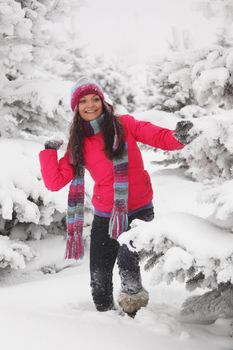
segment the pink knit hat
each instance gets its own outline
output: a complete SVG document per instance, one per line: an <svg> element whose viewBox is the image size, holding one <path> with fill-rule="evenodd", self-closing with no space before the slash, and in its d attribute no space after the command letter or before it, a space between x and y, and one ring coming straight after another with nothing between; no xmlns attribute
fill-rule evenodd
<svg viewBox="0 0 233 350"><path fill-rule="evenodd" d="M84 77L80 79L79 79L77 83L75 84L71 90L71 107L73 112L75 108L78 105L81 98L89 94L93 94L97 95L102 99L100 100L104 101L104 94L101 88L97 82L91 79Z"/></svg>

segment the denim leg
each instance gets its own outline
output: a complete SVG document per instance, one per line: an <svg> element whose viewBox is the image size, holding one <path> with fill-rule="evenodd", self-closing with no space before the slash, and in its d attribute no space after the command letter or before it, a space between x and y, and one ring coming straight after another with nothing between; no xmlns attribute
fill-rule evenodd
<svg viewBox="0 0 233 350"><path fill-rule="evenodd" d="M109 218L105 218L94 216L91 233L90 254L90 269L91 283L92 295L94 303L98 311L106 311L114 308L113 293L112 274L118 251L119 243L115 240L111 239L108 233Z"/></svg>

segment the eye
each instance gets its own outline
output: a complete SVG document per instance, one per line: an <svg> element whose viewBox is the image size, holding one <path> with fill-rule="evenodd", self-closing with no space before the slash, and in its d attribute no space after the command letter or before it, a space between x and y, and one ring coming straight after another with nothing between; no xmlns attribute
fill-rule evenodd
<svg viewBox="0 0 233 350"><path fill-rule="evenodd" d="M96 96L93 98L94 102L99 102L100 101L100 97L98 96Z"/></svg>
<svg viewBox="0 0 233 350"><path fill-rule="evenodd" d="M82 99L80 99L79 103L82 104L86 103L86 99L84 98Z"/></svg>

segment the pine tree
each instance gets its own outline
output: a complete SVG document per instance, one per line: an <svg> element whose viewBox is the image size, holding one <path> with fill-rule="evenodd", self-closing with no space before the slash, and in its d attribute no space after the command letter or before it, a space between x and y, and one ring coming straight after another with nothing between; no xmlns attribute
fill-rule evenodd
<svg viewBox="0 0 233 350"><path fill-rule="evenodd" d="M0 0L0 43L1 41L0 50L0 64L1 74L4 78L4 81L1 80L1 86L2 82L6 83L6 79L10 81L14 80L23 75L27 70L33 59L32 50L33 50L32 41L32 22L30 18L27 18L26 13L19 2L8 0Z"/></svg>
<svg viewBox="0 0 233 350"><path fill-rule="evenodd" d="M79 50L71 40L73 33L71 14L74 1L58 0L49 1L27 0L17 1L1 0L0 13L1 22L0 31L1 48L0 53L0 69L2 78L0 83L1 99L1 114L2 122L0 128L1 134L7 136L17 135L24 138L26 134L39 135L45 130L67 129L70 116L69 93L71 85L62 79L69 76L72 66L73 52Z"/></svg>

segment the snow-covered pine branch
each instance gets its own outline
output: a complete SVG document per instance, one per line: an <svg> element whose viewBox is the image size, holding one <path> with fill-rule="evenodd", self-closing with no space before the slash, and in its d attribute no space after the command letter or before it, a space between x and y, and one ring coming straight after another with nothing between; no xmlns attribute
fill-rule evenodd
<svg viewBox="0 0 233 350"><path fill-rule="evenodd" d="M141 252L142 256L146 256L146 265L147 269L151 268L153 272L151 275L152 283L157 284L163 281L169 283L174 280L178 280L185 283L188 289L195 289L196 287L209 288L213 289L220 283L233 282L233 235L215 226L211 223L199 217L189 214L181 213L177 212L158 217L150 223L140 223L137 227L126 233L121 235L120 240L121 243L127 243L131 251L135 246L135 250ZM129 244L133 241L133 245Z"/></svg>
<svg viewBox="0 0 233 350"><path fill-rule="evenodd" d="M0 154L2 166L0 177L0 233L4 235L10 235L13 239L17 238L22 240L33 239L41 239L48 233L65 234L65 223L67 199L67 187L57 192L50 192L45 187L41 177L38 155L43 148L43 144L22 140L8 140L0 139ZM92 188L92 183L89 177L87 179L87 198L86 205L87 211L91 211L91 204L90 195ZM86 223L91 219L86 216ZM61 151L60 156L63 156Z"/></svg>
<svg viewBox="0 0 233 350"><path fill-rule="evenodd" d="M214 223L218 226L233 231L233 196L232 192L233 184L233 180L229 180L216 182L212 180L206 181L205 185L204 190L200 198L200 201L211 204L212 208L212 213L209 217L209 220ZM232 172L232 157L231 159L231 167L229 167Z"/></svg>
<svg viewBox="0 0 233 350"><path fill-rule="evenodd" d="M205 108L209 111L213 111L220 107L224 109L230 109L233 102L232 96L233 84L232 78L233 60L233 52L232 47L228 48L217 45L213 45L204 49L192 50L188 50L180 52L172 52L159 59L155 60L148 68L147 81L147 88L145 92L145 99L144 103L147 109L155 108L170 112L178 111L189 105L198 105Z"/></svg>
<svg viewBox="0 0 233 350"><path fill-rule="evenodd" d="M169 284L175 280L185 284L188 290L192 291L198 288L203 289L203 294L198 296L188 298L183 305L183 316L192 319L196 318L200 321L209 321L214 320L219 317L233 317L233 304L232 300L233 290L233 236L230 232L221 229L204 219L193 215L177 212L159 216L150 223L145 223L137 222L138 226L126 233L121 235L119 239L121 244L125 243L133 251L139 252L145 268L150 275L151 284L156 285L162 282Z"/></svg>
<svg viewBox="0 0 233 350"><path fill-rule="evenodd" d="M30 79L26 80L19 80L13 81L6 85L4 89L1 93L1 111L0 113L2 122L0 128L1 135L5 137L35 138L39 135L48 136L52 133L59 133L61 138L66 138L67 136L63 131L63 130L67 133L72 116L70 112L69 99L69 93L72 83L64 81L60 79Z"/></svg>
<svg viewBox="0 0 233 350"><path fill-rule="evenodd" d="M183 158L188 166L187 174L196 180L201 181L209 179L224 180L232 178L232 168L231 159L233 151L233 144L232 140L233 132L233 122L231 117L232 111L229 111L224 113L204 117L193 120L194 124L194 129L199 135L196 139L183 149L180 153L180 157Z"/></svg>
<svg viewBox="0 0 233 350"><path fill-rule="evenodd" d="M0 269L4 268L9 267L13 269L24 268L27 261L29 261L35 257L35 253L30 247L25 244L21 242L15 242L6 237L0 235Z"/></svg>

